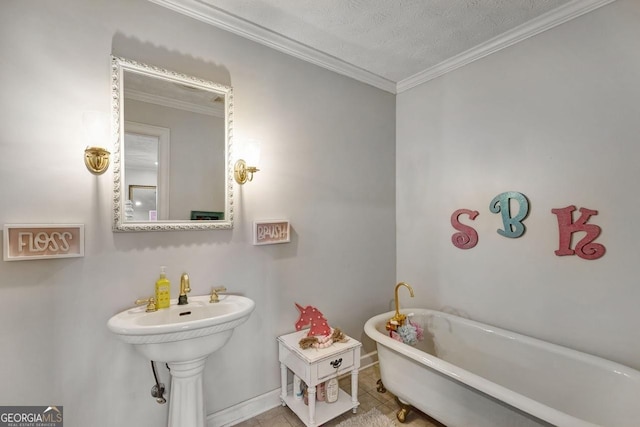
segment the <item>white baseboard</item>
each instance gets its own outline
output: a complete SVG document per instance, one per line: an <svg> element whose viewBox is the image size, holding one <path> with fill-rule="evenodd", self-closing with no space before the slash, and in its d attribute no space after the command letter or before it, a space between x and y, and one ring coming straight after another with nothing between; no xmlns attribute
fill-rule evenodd
<svg viewBox="0 0 640 427"><path fill-rule="evenodd" d="M280 396L281 391L279 388L269 392L225 409L214 413L207 416L207 427L226 427L235 425L247 420L278 406L281 405Z"/></svg>
<svg viewBox="0 0 640 427"><path fill-rule="evenodd" d="M256 416L262 413L281 405L280 395L281 391L279 388L266 393L217 412L208 415L206 422L207 427L229 427L240 423ZM365 369L377 363L377 352L374 351L361 356L361 365L360 370ZM291 392L291 384L289 384L289 392Z"/></svg>
<svg viewBox="0 0 640 427"><path fill-rule="evenodd" d="M363 355L362 354L360 359L361 363L360 370L362 370L374 365L378 362L377 353L377 351L374 351Z"/></svg>

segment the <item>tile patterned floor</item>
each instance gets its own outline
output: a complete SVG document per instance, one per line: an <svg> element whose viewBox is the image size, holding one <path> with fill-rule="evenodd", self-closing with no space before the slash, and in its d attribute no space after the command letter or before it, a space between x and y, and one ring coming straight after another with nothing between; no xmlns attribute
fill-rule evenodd
<svg viewBox="0 0 640 427"><path fill-rule="evenodd" d="M417 427L447 427L426 415L414 410L409 413L404 424L399 423L396 419L396 414L399 408L392 394L388 391L384 393L376 392L377 380L380 378L378 364L360 371L358 379L358 399L360 404L356 415L350 411L323 425L323 427L334 427L344 420L366 412L374 407L394 421L398 426ZM279 406L239 424L236 427L304 427L304 425L292 411L286 407ZM351 379L348 375L339 379L340 387L347 392L351 393Z"/></svg>

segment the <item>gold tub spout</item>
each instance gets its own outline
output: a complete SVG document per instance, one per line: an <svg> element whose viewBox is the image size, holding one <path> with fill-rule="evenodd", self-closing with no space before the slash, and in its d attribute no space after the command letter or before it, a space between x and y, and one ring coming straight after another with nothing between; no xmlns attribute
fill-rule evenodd
<svg viewBox="0 0 640 427"><path fill-rule="evenodd" d="M386 326L388 330L396 330L398 326L401 326L406 318L406 315L400 314L399 309L399 300L398 291L401 286L405 286L409 291L411 297L414 297L414 293L411 286L404 282L401 282L396 285L395 290L395 313L394 317L390 319Z"/></svg>

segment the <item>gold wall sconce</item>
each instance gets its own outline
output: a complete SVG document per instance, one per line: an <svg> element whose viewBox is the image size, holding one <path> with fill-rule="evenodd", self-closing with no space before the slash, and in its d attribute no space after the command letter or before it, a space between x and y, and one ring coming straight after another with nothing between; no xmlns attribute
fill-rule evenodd
<svg viewBox="0 0 640 427"><path fill-rule="evenodd" d="M240 159L235 162L234 168L234 177L237 183L242 185L248 181L252 181L253 177L253 174L260 170L254 166L247 166L246 160Z"/></svg>
<svg viewBox="0 0 640 427"><path fill-rule="evenodd" d="M252 181L254 173L260 170L256 167L259 163L260 151L260 142L255 140L248 140L241 144L238 151L237 160L234 166L234 177L237 183L241 185L245 184L248 181Z"/></svg>
<svg viewBox="0 0 640 427"><path fill-rule="evenodd" d="M83 113L82 124L82 133L84 140L95 144L99 144L106 141L108 135L109 125L107 114L97 111L88 111ZM110 152L105 148L97 146L88 146L85 150L84 161L87 168L93 175L101 175L108 169L110 162Z"/></svg>
<svg viewBox="0 0 640 427"><path fill-rule="evenodd" d="M92 174L96 175L100 175L104 173L108 169L110 162L110 152L104 148L100 147L87 147L85 150L85 155L84 159L86 167Z"/></svg>

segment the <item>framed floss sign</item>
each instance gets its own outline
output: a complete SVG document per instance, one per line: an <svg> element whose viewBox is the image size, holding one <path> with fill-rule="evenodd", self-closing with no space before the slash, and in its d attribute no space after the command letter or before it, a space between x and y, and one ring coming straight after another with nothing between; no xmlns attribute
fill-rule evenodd
<svg viewBox="0 0 640 427"><path fill-rule="evenodd" d="M271 220L267 221L255 221L253 229L253 245L262 245L284 243L290 242L290 224L288 220Z"/></svg>
<svg viewBox="0 0 640 427"><path fill-rule="evenodd" d="M4 224L4 244L3 257L5 261L14 261L57 258L84 257L84 224Z"/></svg>

